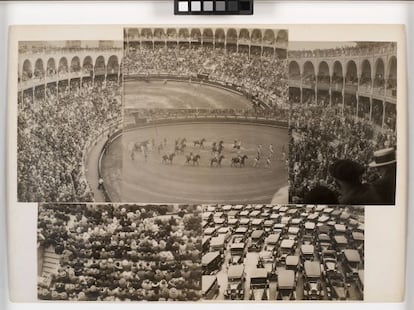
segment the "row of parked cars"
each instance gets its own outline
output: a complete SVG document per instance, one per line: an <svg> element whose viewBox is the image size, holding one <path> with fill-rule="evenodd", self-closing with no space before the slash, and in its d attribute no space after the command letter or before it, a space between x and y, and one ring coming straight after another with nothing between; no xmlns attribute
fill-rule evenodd
<svg viewBox="0 0 414 310"><path fill-rule="evenodd" d="M275 299L282 300L309 299L309 300L332 299L342 300L349 299L362 299L363 293L364 221L364 208L346 206L338 207L306 205L302 206L266 205L212 205L205 208L202 223L204 231L202 264L203 268L203 291L205 300L215 298L219 292L217 274L227 263L227 287L224 291L224 297L230 299L245 299L246 269L249 269L249 299L260 300L268 300L270 283L276 283ZM246 266L246 254L257 252L257 266ZM349 290L352 285L352 297Z"/></svg>

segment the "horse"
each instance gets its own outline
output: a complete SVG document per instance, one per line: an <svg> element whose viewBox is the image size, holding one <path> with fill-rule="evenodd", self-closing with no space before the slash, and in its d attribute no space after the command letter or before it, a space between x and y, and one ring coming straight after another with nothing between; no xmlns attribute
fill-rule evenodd
<svg viewBox="0 0 414 310"><path fill-rule="evenodd" d="M186 146L185 144L176 144L175 147L175 152L178 153L183 153Z"/></svg>
<svg viewBox="0 0 414 310"><path fill-rule="evenodd" d="M195 164L199 165L199 161L201 157L198 153L197 155L193 156L192 160L193 164L193 167Z"/></svg>
<svg viewBox="0 0 414 310"><path fill-rule="evenodd" d="M197 140L193 141L194 145L195 148L197 146L198 144L200 148L204 148L204 142L207 140L204 138L200 139L202 140Z"/></svg>
<svg viewBox="0 0 414 310"><path fill-rule="evenodd" d="M241 142L236 140L235 140L233 144L233 149L238 150L242 149L241 148Z"/></svg>
<svg viewBox="0 0 414 310"><path fill-rule="evenodd" d="M240 165L240 167L245 166L245 160L249 158L248 157L247 155L243 155L241 158Z"/></svg>
<svg viewBox="0 0 414 310"><path fill-rule="evenodd" d="M217 153L221 154L223 151L224 147L223 145L224 141L220 141L218 144L215 142L213 142L212 147L212 154Z"/></svg>
<svg viewBox="0 0 414 310"><path fill-rule="evenodd" d="M190 164L190 163L193 159L193 154L191 153L188 155L186 155L186 162L184 163L189 164Z"/></svg>
<svg viewBox="0 0 414 310"><path fill-rule="evenodd" d="M217 152L217 144L218 143L214 142L212 144L212 149L211 149L213 154Z"/></svg>
<svg viewBox="0 0 414 310"><path fill-rule="evenodd" d="M168 163L172 164L173 163L173 159L175 155L175 153L170 153L172 154L164 154L162 157L162 162L166 164Z"/></svg>
<svg viewBox="0 0 414 310"><path fill-rule="evenodd" d="M245 166L245 160L249 158L248 157L247 155L242 155L244 156L233 157L231 162L231 166L234 167L238 167L240 168Z"/></svg>
<svg viewBox="0 0 414 310"><path fill-rule="evenodd" d="M216 164L217 167L221 167L221 163L222 161L225 157L222 155L221 155L217 158L218 157L214 157L211 159L210 166L213 166L213 164Z"/></svg>
<svg viewBox="0 0 414 310"><path fill-rule="evenodd" d="M141 151L142 147L147 148L149 143L149 140L146 140L142 142L136 142L134 145L133 150L134 152L138 152Z"/></svg>
<svg viewBox="0 0 414 310"><path fill-rule="evenodd" d="M223 144L221 143L220 142L216 150L219 154L221 154L224 148Z"/></svg>

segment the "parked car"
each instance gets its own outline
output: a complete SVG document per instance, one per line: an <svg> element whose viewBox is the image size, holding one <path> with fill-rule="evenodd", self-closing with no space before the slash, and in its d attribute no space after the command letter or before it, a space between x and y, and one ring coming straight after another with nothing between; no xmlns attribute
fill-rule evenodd
<svg viewBox="0 0 414 310"><path fill-rule="evenodd" d="M228 223L227 223L229 227L233 228L237 227L239 223L239 219L235 218L229 218L228 221Z"/></svg>
<svg viewBox="0 0 414 310"><path fill-rule="evenodd" d="M300 263L300 259L299 256L295 255L288 255L286 258L285 265L287 270L291 270L294 271L295 274L295 278L297 278L298 272L299 271L301 267Z"/></svg>
<svg viewBox="0 0 414 310"><path fill-rule="evenodd" d="M334 274L338 272L338 264L336 251L332 250L326 250L324 251L323 251L321 256L322 262L322 270L323 274L325 277L332 273Z"/></svg>
<svg viewBox="0 0 414 310"><path fill-rule="evenodd" d="M355 280L358 278L361 261L361 259L360 255L358 251L353 249L345 249L343 252L343 263L342 263L347 281L350 280Z"/></svg>
<svg viewBox="0 0 414 310"><path fill-rule="evenodd" d="M274 224L274 220L265 220L263 224L264 230L267 232L265 233L270 233L272 230Z"/></svg>
<svg viewBox="0 0 414 310"><path fill-rule="evenodd" d="M230 246L230 256L231 254L230 260L230 264L242 264L245 257L245 243L239 242L241 243L232 243Z"/></svg>
<svg viewBox="0 0 414 310"><path fill-rule="evenodd" d="M245 292L244 293L245 279L244 265L240 264L236 265L231 265L228 270L228 281L227 288L224 294L224 295L226 299L237 300L243 300Z"/></svg>
<svg viewBox="0 0 414 310"><path fill-rule="evenodd" d="M347 247L348 249L348 239L344 236L346 235L339 234L341 235L336 235L333 237L334 245L338 255L342 253Z"/></svg>
<svg viewBox="0 0 414 310"><path fill-rule="evenodd" d="M287 233L287 237L290 239L297 240L300 236L300 228L296 226L290 226L288 229Z"/></svg>
<svg viewBox="0 0 414 310"><path fill-rule="evenodd" d="M315 228L316 226L314 222L307 221L304 225L305 230L304 232L304 236L309 236L313 238L315 234Z"/></svg>
<svg viewBox="0 0 414 310"><path fill-rule="evenodd" d="M249 236L248 228L246 227L239 227L234 231L233 238L233 242L236 237L240 237L243 239L241 240L246 240ZM238 242L240 242L239 240Z"/></svg>
<svg viewBox="0 0 414 310"><path fill-rule="evenodd" d="M263 229L264 220L261 218L253 218L251 222L251 226L253 230L259 230Z"/></svg>
<svg viewBox="0 0 414 310"><path fill-rule="evenodd" d="M212 227L209 227L205 229L204 232L204 236L214 236L216 233L216 228Z"/></svg>
<svg viewBox="0 0 414 310"><path fill-rule="evenodd" d="M219 251L214 251L216 252L209 252L205 254L202 258L202 263L203 275L212 275L217 273L220 269L224 261L224 257L223 256Z"/></svg>
<svg viewBox="0 0 414 310"><path fill-rule="evenodd" d="M224 236L225 243L226 242L228 242L231 236L231 232L232 233L230 228L228 227L221 227L217 230L218 236Z"/></svg>
<svg viewBox="0 0 414 310"><path fill-rule="evenodd" d="M215 299L219 294L219 287L217 277L214 275L203 275L202 278L202 294L204 299L209 300Z"/></svg>
<svg viewBox="0 0 414 310"><path fill-rule="evenodd" d="M329 235L325 233L320 233L317 238L318 242L318 248L320 255L321 255L323 251L329 250L332 249L332 243L331 239Z"/></svg>
<svg viewBox="0 0 414 310"><path fill-rule="evenodd" d="M284 264L288 255L293 255L294 253L296 244L294 240L288 239L283 239L280 244L280 246L278 250L278 261L283 264Z"/></svg>
<svg viewBox="0 0 414 310"><path fill-rule="evenodd" d="M315 258L315 249L313 245L305 244L304 243L301 247L301 256L302 262L309 261L307 260L313 261Z"/></svg>
<svg viewBox="0 0 414 310"><path fill-rule="evenodd" d="M277 297L275 298L278 300L295 300L296 298L296 286L295 275L294 271L290 270L282 270L278 272Z"/></svg>
<svg viewBox="0 0 414 310"><path fill-rule="evenodd" d="M223 254L224 254L225 248L225 237L224 235L220 235L216 237L213 237L210 241L210 251L218 251Z"/></svg>
<svg viewBox="0 0 414 310"><path fill-rule="evenodd" d="M257 268L263 268L268 272L268 276L269 280L275 280L276 278L276 271L275 258L272 252L268 251L261 251L259 254Z"/></svg>
<svg viewBox="0 0 414 310"><path fill-rule="evenodd" d="M333 300L346 300L348 296L348 286L345 282L345 280L341 272L337 271L333 272L329 272L326 277L327 289L327 293L329 298Z"/></svg>
<svg viewBox="0 0 414 310"><path fill-rule="evenodd" d="M269 284L267 271L263 268L257 268L252 270L251 269L250 278L250 300L268 300L269 296Z"/></svg>
<svg viewBox="0 0 414 310"><path fill-rule="evenodd" d="M324 293L321 282L321 272L320 263L317 261L305 261L304 266L304 295L305 299L312 300L320 300L324 298Z"/></svg>
<svg viewBox="0 0 414 310"><path fill-rule="evenodd" d="M277 249L279 245L280 239L280 234L276 234L278 233L274 234L270 234L265 240L265 250L268 251L275 252Z"/></svg>
<svg viewBox="0 0 414 310"><path fill-rule="evenodd" d="M252 232L251 237L251 242L248 249L250 250L248 251L255 251L257 252L261 250L263 246L264 238L264 231L262 230L256 230Z"/></svg>

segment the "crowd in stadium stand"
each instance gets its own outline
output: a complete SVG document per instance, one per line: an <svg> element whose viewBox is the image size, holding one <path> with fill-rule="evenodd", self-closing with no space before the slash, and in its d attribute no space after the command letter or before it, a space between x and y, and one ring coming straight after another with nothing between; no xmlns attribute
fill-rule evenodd
<svg viewBox="0 0 414 310"><path fill-rule="evenodd" d="M112 81L102 82L97 82L92 86L91 82L86 82L81 85L67 87L59 86L59 94L55 84L50 84L45 88L37 88L33 96L31 89L24 92L23 96L19 96L18 133L18 196L20 201L54 201L58 202L73 201L93 201L92 193L83 174L83 160L84 150L88 143L97 138L100 132L121 119L121 101L120 86Z"/></svg>
<svg viewBox="0 0 414 310"><path fill-rule="evenodd" d="M392 52L396 50L396 44L392 42L360 42L355 46L346 46L334 48L327 49L299 50L292 50L288 52L288 57L324 57L359 56L377 54L384 54Z"/></svg>
<svg viewBox="0 0 414 310"><path fill-rule="evenodd" d="M56 254L60 255L60 265L56 273L46 281L39 279L38 292L39 298L44 300L115 301L127 300L170 301L199 300L201 291L201 208L186 206L87 205L42 205L39 210L38 231L38 247L43 248L53 247Z"/></svg>
<svg viewBox="0 0 414 310"><path fill-rule="evenodd" d="M302 105L292 105L291 110L290 126L291 136L289 153L290 197L292 203L303 203L306 195L314 188L318 186L324 186L336 193L335 180L329 172L329 168L337 159L349 158L365 167L373 160L373 154L376 150L396 147L396 131L387 127L380 130L374 126L372 122L352 116L346 112L342 114L338 105L329 107L315 104L314 97L310 96L307 109ZM367 169L362 176L362 183L374 183L379 177L375 169Z"/></svg>
<svg viewBox="0 0 414 310"><path fill-rule="evenodd" d="M262 118L279 121L287 121L289 112L289 109L276 108L271 110L260 109L256 106L252 109L239 110L233 109L137 109L133 109L125 113L137 113L136 115L140 118L152 121L165 119L188 118L194 118L213 117L221 118L225 117L232 118L236 117L239 118Z"/></svg>
<svg viewBox="0 0 414 310"><path fill-rule="evenodd" d="M60 63L58 69L48 66L45 71L44 68L35 68L33 73L30 71L23 70L22 74L19 78L19 81L25 82L28 81L32 81L33 83L38 82L44 82L46 78L52 79L50 78L65 77L69 72L73 75L81 75L79 74L88 75L94 68L92 63L85 63L81 69L80 63L75 63L71 64L69 68L66 63Z"/></svg>
<svg viewBox="0 0 414 310"><path fill-rule="evenodd" d="M283 105L286 104L288 79L287 74L287 63L285 59L280 59L272 55L254 56L247 53L238 53L229 51L222 48L189 48L185 47L175 48L155 48L141 47L137 48L129 47L124 60L124 66L125 74L134 75L132 74L146 75L163 74L177 76L196 77L197 74L204 73L208 74L208 80L234 86L241 91L267 103L270 107Z"/></svg>

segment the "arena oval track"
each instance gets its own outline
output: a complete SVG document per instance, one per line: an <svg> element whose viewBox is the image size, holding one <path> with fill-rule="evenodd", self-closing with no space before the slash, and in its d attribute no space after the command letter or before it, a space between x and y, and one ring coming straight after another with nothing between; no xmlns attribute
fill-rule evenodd
<svg viewBox="0 0 414 310"><path fill-rule="evenodd" d="M280 189L287 186L287 171L285 161L280 158L282 147L287 148L288 142L287 129L261 125L237 123L182 123L140 128L124 132L122 136L111 144L102 160L102 173L104 178L106 190L113 201L152 203L270 203L273 195ZM154 149L148 153L147 162L141 152L136 153L134 160L131 159L131 146L136 142L154 139L156 145L165 138L167 139L167 149L160 154ZM270 168L266 167L263 159L259 167L252 167L258 144L262 144L264 149L272 143L275 151ZM162 153L173 151L174 140L178 138L186 138L188 145L184 153L177 155L171 165L162 163ZM224 152L225 158L222 163L222 167L210 167L212 141L224 140ZM242 140L242 148L241 153L247 155L246 166L242 168L235 168L230 166L232 156L236 156L236 152L231 150L234 139ZM191 153L200 154L201 158L199 166L185 165L185 154ZM201 138L206 138L205 148L193 147L193 141Z"/></svg>

